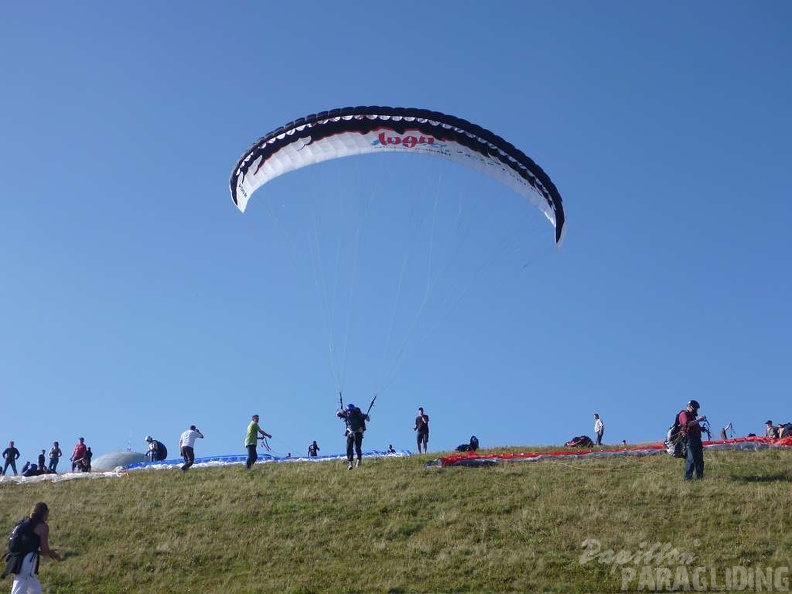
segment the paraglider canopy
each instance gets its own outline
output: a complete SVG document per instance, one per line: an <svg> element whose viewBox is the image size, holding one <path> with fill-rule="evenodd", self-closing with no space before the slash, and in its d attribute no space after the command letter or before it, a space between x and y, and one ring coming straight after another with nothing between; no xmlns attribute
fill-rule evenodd
<svg viewBox="0 0 792 594"><path fill-rule="evenodd" d="M232 200L243 213L253 193L264 184L285 173L327 160L348 156L379 152L407 153L440 157L479 171L503 183L537 207L555 227L555 244L560 245L563 237L565 217L561 196L551 178L530 157L499 136L466 120L431 110L399 107L348 107L310 115L286 124L256 141L240 158L231 174L230 189Z"/></svg>
<svg viewBox="0 0 792 594"><path fill-rule="evenodd" d="M430 110L405 107L344 107L312 114L285 124L255 141L238 159L229 179L230 193L235 206L243 213L256 190L276 180L261 202L263 218L277 231L266 236L267 243L280 238L293 266L310 274L327 337L329 365L339 394L347 387L346 370L356 356L367 361L355 371L368 384L352 392L381 394L394 379L409 349L425 339L472 286L476 275L499 269L492 263L508 255L523 258L525 243L538 235L525 224L525 217L546 231L545 218L555 227L555 245L561 245L566 220L560 192L545 171L521 150L494 133L464 119ZM339 418L362 410L342 403ZM374 337L376 348L354 344L361 334L364 342ZM300 169L309 170L285 181L277 178ZM464 179L466 183L449 192L455 182ZM418 181L424 169L428 175L422 184ZM326 161L330 167L312 167ZM273 255L274 242L266 244ZM343 163L333 162L354 155Z"/></svg>
<svg viewBox="0 0 792 594"><path fill-rule="evenodd" d="M105 472L112 471L119 467L125 467L131 464L139 463L145 461L145 454L131 451L118 451L105 454L92 461L92 470L98 472Z"/></svg>

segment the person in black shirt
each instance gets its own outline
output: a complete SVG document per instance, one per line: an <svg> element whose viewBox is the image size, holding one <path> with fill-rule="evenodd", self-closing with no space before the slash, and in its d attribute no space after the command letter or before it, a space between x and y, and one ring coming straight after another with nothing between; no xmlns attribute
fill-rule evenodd
<svg viewBox="0 0 792 594"><path fill-rule="evenodd" d="M417 431L416 437L417 441L418 453L421 454L421 449L423 446L423 452L428 454L429 424L429 417L424 412L423 408L419 406L418 415L415 420L414 430Z"/></svg>
<svg viewBox="0 0 792 594"><path fill-rule="evenodd" d="M14 441L10 441L8 446L2 453L2 455L5 460L4 466L1 474L6 474L9 465L13 471L14 475L17 475L16 460L20 457L20 453L18 449L14 446Z"/></svg>

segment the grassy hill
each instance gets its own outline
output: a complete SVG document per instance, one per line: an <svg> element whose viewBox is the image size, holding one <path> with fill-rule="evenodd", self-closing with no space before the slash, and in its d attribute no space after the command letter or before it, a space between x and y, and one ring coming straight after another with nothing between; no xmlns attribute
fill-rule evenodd
<svg viewBox="0 0 792 594"><path fill-rule="evenodd" d="M772 568L778 581L789 564L792 541L792 451L706 452L706 480L684 484L681 461L666 456L507 463L485 468L426 468L423 463L437 456L364 460L363 468L348 472L344 462L258 464L249 473L241 466L173 471L136 471L123 478L0 485L0 525L8 530L36 500L50 504L51 544L67 557L61 564L42 560L41 576L45 592L245 593L376 592L618 592L633 570L637 579L625 582L626 591L652 591L647 581L651 573L655 590L673 588L663 580L682 567L692 580L693 567L706 567L706 579L723 582L725 574L754 578L753 568Z"/></svg>

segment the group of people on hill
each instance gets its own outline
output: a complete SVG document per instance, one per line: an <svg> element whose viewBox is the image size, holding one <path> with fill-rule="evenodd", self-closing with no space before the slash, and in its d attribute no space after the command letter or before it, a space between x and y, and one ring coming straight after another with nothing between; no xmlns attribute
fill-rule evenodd
<svg viewBox="0 0 792 594"><path fill-rule="evenodd" d="M351 403L336 412L336 416L345 422L346 454L349 470L362 465L362 448L363 436L366 429L366 422L371 422L368 412L364 414L360 408ZM428 452L429 430L429 417L425 412L423 408L419 406L413 429L416 433L416 443L419 454ZM393 447L389 444L388 453L395 453Z"/></svg>
<svg viewBox="0 0 792 594"><path fill-rule="evenodd" d="M195 453L194 448L196 440L205 436L200 432L195 425L191 425L188 429L181 433L178 444L180 455L184 461L180 469L185 472L195 463ZM144 439L148 445L148 449L144 456L147 461L153 462L162 461L167 458L167 447L160 441L155 439L148 434Z"/></svg>
<svg viewBox="0 0 792 594"><path fill-rule="evenodd" d="M336 412L336 416L345 423L346 453L349 471L362 465L362 446L366 425L371 419L369 413L363 413L361 409L354 404L350 403ZM418 411L413 430L416 431L416 440L418 453L428 453L429 427L429 417L421 406ZM308 457L317 457L320 449L315 439L308 447ZM386 452L390 454L397 452L390 443Z"/></svg>
<svg viewBox="0 0 792 594"><path fill-rule="evenodd" d="M346 453L348 464L348 469L351 470L355 467L360 467L362 463L362 449L363 435L366 430L366 422L371 420L369 413L363 413L360 408L351 403L336 412L336 416L345 422ZM413 429L416 433L416 442L418 453L428 453L429 429L429 417L425 412L423 408L419 406ZM308 447L308 457L317 457L320 449L315 439ZM386 453L391 454L397 453L393 446L389 444ZM354 465L355 457L358 458Z"/></svg>
<svg viewBox="0 0 792 594"><path fill-rule="evenodd" d="M366 430L366 422L370 420L370 415L351 403L336 412L337 417L345 422L346 452L349 470L362 465L362 449L363 435ZM257 445L260 438L265 447L268 447L266 440L272 438L271 434L263 430L259 424L260 418L259 414L253 414L246 430L244 444L247 451L246 469L250 470L258 458ZM184 462L180 470L187 471L195 462L194 444L197 439L204 437L194 424L182 433L179 440L179 450ZM421 407L415 420L416 438L419 452L428 452L429 428L429 418ZM147 461L163 461L167 455L167 449L163 443L147 435L145 439L148 445L148 450L145 455ZM308 447L308 457L317 457L320 449L315 439ZM387 453L395 453L393 446L389 444Z"/></svg>
<svg viewBox="0 0 792 594"><path fill-rule="evenodd" d="M792 436L792 423L779 423L778 425L774 425L772 420L767 420L766 423L765 436L774 439L783 439L781 438Z"/></svg>
<svg viewBox="0 0 792 594"><path fill-rule="evenodd" d="M352 403L337 412L337 417L345 422L346 454L350 471L357 456L356 466L360 467L362 460L362 445L366 424L370 417ZM45 449L39 454L37 463L27 462L22 469L22 476L33 476L49 473L56 473L59 461L63 454L56 440L49 452L49 465L46 464ZM248 453L245 468L250 469L258 458L257 445L259 438L265 440L273 437L259 426L259 415L254 414L247 428L244 444ZM180 470L187 471L195 462L194 444L197 439L205 436L192 424L188 429L181 434L179 441L179 450L184 462ZM80 437L70 458L72 472L90 472L93 453L90 447L86 446L84 438ZM414 426L418 451L428 453L429 429L429 418L422 407L419 407ZM145 436L148 447L145 457L148 461L163 461L167 456L167 448L162 442L150 436ZM10 441L8 446L2 453L4 460L2 475L9 469L16 475L17 471L16 464L21 452L14 446L14 441ZM312 457L318 456L320 448L315 440L308 447L308 455ZM393 446L389 444L387 453L395 453Z"/></svg>
<svg viewBox="0 0 792 594"><path fill-rule="evenodd" d="M353 468L353 463L357 457L356 467L362 464L362 445L366 424L371 418L352 403L337 412L337 417L345 422L346 452L349 470ZM258 458L257 443L260 438L264 443L273 436L259 427L259 414L253 414L247 428L244 443L247 453L246 468L250 469ZM49 452L49 464L47 465L45 449L39 454L37 463L27 462L22 470L23 476L34 476L39 474L56 473L62 452L56 440ZM194 425L192 425L179 436L179 452L184 461L181 470L186 472L195 462L194 446L197 439L205 437ZM91 472L92 449L86 445L84 438L80 436L70 459L72 472ZM428 453L429 429L429 417L425 412L423 407L419 407L413 428L416 433L416 442L419 453ZM163 442L148 435L144 438L148 446L145 459L152 462L165 460L167 456L167 449ZM9 467L15 476L18 470L16 464L21 452L14 446L14 441L10 441L8 446L3 452L4 463L1 474L5 474ZM315 439L308 447L308 457L317 457L320 449ZM391 443L388 447L388 453L396 453Z"/></svg>
<svg viewBox="0 0 792 594"><path fill-rule="evenodd" d="M21 469L21 475L27 477L45 474L56 473L59 462L63 454L58 441L54 441L49 453L48 465L46 451L42 448L36 463L26 462ZM90 447L86 446L84 438L80 436L70 459L72 472L91 472L91 462L93 454ZM17 476L17 462L21 456L20 452L15 446L15 442L11 440L8 446L2 453L4 461L0 474L4 475L8 473L9 468Z"/></svg>

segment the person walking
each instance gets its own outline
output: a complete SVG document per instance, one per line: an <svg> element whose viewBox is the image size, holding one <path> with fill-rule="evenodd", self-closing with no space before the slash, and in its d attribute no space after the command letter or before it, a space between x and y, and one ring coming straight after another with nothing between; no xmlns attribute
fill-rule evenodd
<svg viewBox="0 0 792 594"><path fill-rule="evenodd" d="M53 446L50 450L49 455L49 473L56 473L56 471L60 457L62 456L62 451L59 446L59 442L54 440Z"/></svg>
<svg viewBox="0 0 792 594"><path fill-rule="evenodd" d="M702 479L704 474L704 464L701 423L706 421L706 416L699 417L698 413L700 406L696 400L690 400L684 410L679 413L678 418L678 423L681 429L680 430L687 447L684 480L692 480L695 471L696 479Z"/></svg>
<svg viewBox="0 0 792 594"><path fill-rule="evenodd" d="M346 452L349 470L353 470L353 464L354 454L357 454L357 467L360 467L362 463L362 447L363 435L366 430L366 421L371 421L368 414L362 413L361 409L350 403L345 408L336 412L337 417L345 421L346 427Z"/></svg>
<svg viewBox="0 0 792 594"><path fill-rule="evenodd" d="M428 454L429 424L429 416L425 414L423 407L418 407L418 415L415 420L414 430L417 432L416 436L418 453L420 454L423 445L423 452Z"/></svg>
<svg viewBox="0 0 792 594"><path fill-rule="evenodd" d="M17 475L16 461L20 456L20 452L15 446L15 442L10 440L8 447L1 453L5 461L2 471L2 474L6 474L9 467L10 466L13 471L14 475Z"/></svg>
<svg viewBox="0 0 792 594"><path fill-rule="evenodd" d="M204 438L204 435L197 429L195 425L191 425L188 430L184 431L180 436L179 445L180 452L184 460L184 464L180 467L183 472L188 470L193 465L195 460L194 445L197 438Z"/></svg>
<svg viewBox="0 0 792 594"><path fill-rule="evenodd" d="M15 575L12 587L12 594L41 594L42 588L38 575L40 557L45 556L57 561L62 561L60 554L49 546L49 527L47 523L49 516L49 509L46 503L40 501L31 508L28 518L24 520L26 530L29 537L24 539L26 544L21 551L14 553L9 552L6 558L6 566L0 577L4 578L8 575ZM20 530L24 527L18 526Z"/></svg>
<svg viewBox="0 0 792 594"><path fill-rule="evenodd" d="M271 439L272 435L261 429L259 425L259 414L255 414L251 416L251 421L248 425L245 440L245 445L247 452L246 469L250 470L257 460L258 455L256 450L257 442L259 437Z"/></svg>
<svg viewBox="0 0 792 594"><path fill-rule="evenodd" d="M602 420L598 414L594 412L594 419L595 421L594 426L594 430L596 437L596 445L602 445L602 438L604 434L604 424Z"/></svg>

